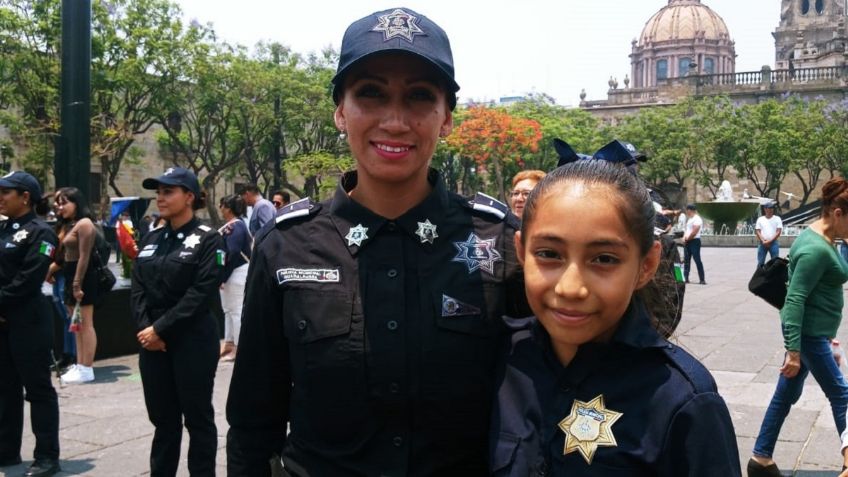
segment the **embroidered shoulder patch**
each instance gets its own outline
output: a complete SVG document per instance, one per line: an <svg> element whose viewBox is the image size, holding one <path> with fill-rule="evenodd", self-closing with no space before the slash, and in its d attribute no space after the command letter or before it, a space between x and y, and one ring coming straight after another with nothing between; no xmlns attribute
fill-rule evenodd
<svg viewBox="0 0 848 477"><path fill-rule="evenodd" d="M337 269L311 269L289 268L277 269L276 275L278 282L281 285L288 282L306 282L329 283L338 283L340 280L340 271Z"/></svg>

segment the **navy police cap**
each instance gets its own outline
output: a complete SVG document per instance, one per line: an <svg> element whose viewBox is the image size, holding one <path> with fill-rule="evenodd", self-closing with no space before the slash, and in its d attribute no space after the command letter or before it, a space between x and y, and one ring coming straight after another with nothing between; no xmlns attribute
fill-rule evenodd
<svg viewBox="0 0 848 477"><path fill-rule="evenodd" d="M617 163L621 163L626 166L634 165L639 161L644 161L647 159L645 155L639 152L632 144L617 140L613 140L595 153L593 157L596 159Z"/></svg>
<svg viewBox="0 0 848 477"><path fill-rule="evenodd" d="M0 188L15 189L29 192L32 200L37 201L41 199L42 195L42 189L37 179L32 175L22 171L13 171L0 178Z"/></svg>
<svg viewBox="0 0 848 477"><path fill-rule="evenodd" d="M343 37L337 72L333 78L333 98L336 104L340 103L339 92L345 76L353 65L374 54L386 52L404 52L413 54L432 64L446 81L451 101L451 108L455 107L455 94L460 88L454 78L454 68L450 42L444 30L425 16L407 8L392 8L387 10L376 12L352 23L347 29Z"/></svg>
<svg viewBox="0 0 848 477"><path fill-rule="evenodd" d="M142 183L143 188L150 190L157 190L160 184L165 185L180 186L195 194L196 197L200 197L200 187L196 175L189 170L181 167L170 167L162 175L156 178L146 178Z"/></svg>
<svg viewBox="0 0 848 477"><path fill-rule="evenodd" d="M557 167L563 166L563 165L580 160L590 159L592 157L584 154L576 153L570 145L561 139L555 138L553 141L555 150L559 157Z"/></svg>

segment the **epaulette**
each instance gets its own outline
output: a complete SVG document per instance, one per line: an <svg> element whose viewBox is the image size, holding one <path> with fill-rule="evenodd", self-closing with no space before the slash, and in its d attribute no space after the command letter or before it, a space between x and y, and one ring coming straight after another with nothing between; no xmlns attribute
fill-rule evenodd
<svg viewBox="0 0 848 477"><path fill-rule="evenodd" d="M314 203L307 197L291 203L290 203L279 210L275 219L275 224L279 225L279 224L292 219L300 217L304 217L317 212L320 208L320 204Z"/></svg>
<svg viewBox="0 0 848 477"><path fill-rule="evenodd" d="M473 210L484 212L493 215L502 220L506 218L509 212L509 207L505 204L496 199L481 192L477 192L474 198L469 203Z"/></svg>
<svg viewBox="0 0 848 477"><path fill-rule="evenodd" d="M213 229L207 225L201 224L197 226L199 227L197 228L204 232L209 232Z"/></svg>
<svg viewBox="0 0 848 477"><path fill-rule="evenodd" d="M712 376L706 368L697 360L685 351L678 347L669 345L662 350L673 366L678 369L681 373L692 385L696 393L703 393L716 392L716 385Z"/></svg>

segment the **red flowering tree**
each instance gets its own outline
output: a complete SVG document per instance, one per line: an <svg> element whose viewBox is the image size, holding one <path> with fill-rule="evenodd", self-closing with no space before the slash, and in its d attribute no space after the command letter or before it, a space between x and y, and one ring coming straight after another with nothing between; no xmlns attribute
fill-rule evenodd
<svg viewBox="0 0 848 477"><path fill-rule="evenodd" d="M523 166L522 153L537 152L542 135L541 125L536 120L514 117L503 109L483 107L472 107L456 116L460 124L447 139L448 146L456 153L474 159L479 170L489 170L493 172L499 199L506 201L504 170L507 165L512 164Z"/></svg>

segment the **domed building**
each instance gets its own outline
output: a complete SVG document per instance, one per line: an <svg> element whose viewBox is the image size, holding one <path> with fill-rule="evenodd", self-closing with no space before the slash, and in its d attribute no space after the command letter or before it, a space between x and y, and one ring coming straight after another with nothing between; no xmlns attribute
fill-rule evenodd
<svg viewBox="0 0 848 477"><path fill-rule="evenodd" d="M671 78L679 78L694 74L715 74L734 73L736 56L734 42L723 19L711 9L699 0L669 0L668 4L651 17L647 22L639 38L632 43L631 63L632 67L631 75L634 88L644 88L656 86Z"/></svg>

